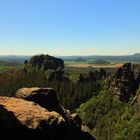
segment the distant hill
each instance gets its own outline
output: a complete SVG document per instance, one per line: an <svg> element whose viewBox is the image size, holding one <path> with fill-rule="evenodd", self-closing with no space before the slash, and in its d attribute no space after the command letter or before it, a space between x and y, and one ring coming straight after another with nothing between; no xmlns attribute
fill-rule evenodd
<svg viewBox="0 0 140 140"><path fill-rule="evenodd" d="M98 59L95 61L89 63L91 64L104 65L106 65L111 64L107 61L102 59Z"/></svg>
<svg viewBox="0 0 140 140"><path fill-rule="evenodd" d="M24 56L20 55L22 56L12 55L0 55L0 60L4 61L8 61L12 62L10 61L20 63L24 63L24 61L30 59L31 56Z"/></svg>
<svg viewBox="0 0 140 140"><path fill-rule="evenodd" d="M80 62L84 62L88 61L84 58L80 57L78 58L76 58L75 61Z"/></svg>
<svg viewBox="0 0 140 140"><path fill-rule="evenodd" d="M133 55L136 56L140 57L140 53L136 53L136 54Z"/></svg>
<svg viewBox="0 0 140 140"><path fill-rule="evenodd" d="M76 55L72 56L56 56L54 57L60 58L64 60L78 61L81 60L79 61L83 60L81 61L90 60L94 60L94 61L98 59L108 60L123 61L135 61L140 62L140 53L137 53L133 55L128 55L112 56L107 56L97 55L81 56ZM24 63L25 60L28 60L32 57L31 56L21 55L22 56L14 55L0 55L0 60L7 61L14 61L20 63Z"/></svg>
<svg viewBox="0 0 140 140"><path fill-rule="evenodd" d="M113 56L106 56L96 55L82 56L64 56L60 57L63 58L65 60L75 60L81 57L83 59L90 60L94 60L94 61L98 59L108 60L123 61L135 61L140 62L140 53L137 53L133 55L127 55Z"/></svg>

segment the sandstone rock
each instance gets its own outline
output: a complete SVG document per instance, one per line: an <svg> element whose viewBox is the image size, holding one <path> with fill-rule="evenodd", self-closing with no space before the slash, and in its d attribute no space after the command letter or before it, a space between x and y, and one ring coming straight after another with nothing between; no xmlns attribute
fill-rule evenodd
<svg viewBox="0 0 140 140"><path fill-rule="evenodd" d="M57 97L55 90L51 88L45 88L33 87L31 88L22 88L17 91L16 96L16 97L21 98L28 101L32 101L36 103L50 111L54 111L60 114L65 120L66 121L68 122L70 114L70 112L62 107L59 103Z"/></svg>
<svg viewBox="0 0 140 140"><path fill-rule="evenodd" d="M54 89L50 88L42 88L35 87L31 88L22 88L17 91L16 96L16 97L24 99L30 101L32 101L47 109L52 109L58 105L58 101L56 93Z"/></svg>
<svg viewBox="0 0 140 140"><path fill-rule="evenodd" d="M50 140L70 140L74 139L87 140L95 140L95 139L90 132L90 131L87 127L83 125L79 126L75 125L67 124L61 115L53 111L50 112L44 108L35 103L30 101L26 101L22 99L13 98L9 97L0 97L0 135L1 139L8 139L10 136L10 139L19 140L31 139Z"/></svg>
<svg viewBox="0 0 140 140"><path fill-rule="evenodd" d="M85 140L83 139L93 140L93 137L91 132L89 128L85 125L81 125L81 129L82 135L81 139L82 139Z"/></svg>
<svg viewBox="0 0 140 140"><path fill-rule="evenodd" d="M60 69L55 70L51 71L53 70L47 70L46 74L48 75L46 77L48 81L61 81L66 80L64 81L69 81L69 80L68 76L64 75L66 74L64 70L60 68Z"/></svg>
<svg viewBox="0 0 140 140"><path fill-rule="evenodd" d="M19 99L7 97L0 97L0 122L0 135L2 135L5 137L9 136L9 135L13 138L17 138L24 137L24 139L29 138L29 137L32 138L41 138L43 139L48 137L52 138L55 136L51 136L52 133L60 129L64 126L65 121L64 120L58 113L54 112L48 112L47 110L32 102L21 100L23 99ZM56 135L57 137L57 132Z"/></svg>
<svg viewBox="0 0 140 140"><path fill-rule="evenodd" d="M130 96L135 94L135 82L133 73L132 68L132 67L131 63L127 63L125 64L120 68L118 70L115 77L115 85L117 89L117 90L113 92L117 92L115 94L118 96L121 101L128 101Z"/></svg>
<svg viewBox="0 0 140 140"><path fill-rule="evenodd" d="M133 105L136 103L140 103L140 87L137 91L137 92L131 103Z"/></svg>
<svg viewBox="0 0 140 140"><path fill-rule="evenodd" d="M26 67L27 66L36 67L39 69L41 69L45 71L49 69L53 69L55 70L59 68L59 67L64 68L64 61L62 59L53 57L54 56L46 55L45 55L41 54L43 55L38 55L31 57L31 58L30 60L25 62Z"/></svg>
<svg viewBox="0 0 140 140"><path fill-rule="evenodd" d="M107 75L106 70L102 68L101 67L100 71L90 71L87 73L80 73L78 81L80 83L85 83L83 82L87 83L85 82L95 81L101 79L99 80L104 79L105 79Z"/></svg>
<svg viewBox="0 0 140 140"><path fill-rule="evenodd" d="M32 101L47 109L49 111L54 111L61 115L63 118L67 127L66 129L65 127L65 134L69 133L71 134L67 134L72 136L74 136L73 135L79 139L84 140L86 140L87 139L83 137L87 137L90 140L90 138L93 140L94 138L91 133L83 131L82 129L83 125L81 120L78 114L73 114L71 115L69 110L67 110L59 104L55 90L51 88L41 88L35 87L33 88L24 88L20 89L17 91L16 96L25 100ZM70 136L69 137L70 139Z"/></svg>
<svg viewBox="0 0 140 140"><path fill-rule="evenodd" d="M82 121L80 117L77 113L75 113L71 115L71 119L73 123L80 125L82 125Z"/></svg>
<svg viewBox="0 0 140 140"><path fill-rule="evenodd" d="M132 67L132 69L134 73L134 78L137 79L139 75L140 71L140 64L133 64Z"/></svg>
<svg viewBox="0 0 140 140"><path fill-rule="evenodd" d="M133 64L132 67L134 74L134 78L136 82L136 89L138 89L140 84L140 64Z"/></svg>

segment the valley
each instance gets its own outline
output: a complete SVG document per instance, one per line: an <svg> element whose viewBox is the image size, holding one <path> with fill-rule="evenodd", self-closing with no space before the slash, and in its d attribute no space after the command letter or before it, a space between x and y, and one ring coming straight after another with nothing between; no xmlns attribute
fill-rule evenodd
<svg viewBox="0 0 140 140"><path fill-rule="evenodd" d="M49 101L47 96L45 101L42 97L39 97L42 93L47 95L48 90L53 89L57 97L60 105L61 105L65 108L63 112L61 107L58 107L52 109L59 114L66 120L72 121L67 116L71 117L70 113L76 113L76 123L82 122L79 127L83 125L87 128L87 133L92 133L93 137L90 139L105 140L112 140L125 139L129 140L133 139L135 140L139 139L139 129L140 125L138 120L140 111L139 105L140 87L139 89L140 79L140 64L136 63L130 63L102 64L96 64L90 65L86 62L63 61L62 59L47 55L36 55L25 61L25 63L14 63L10 64L6 61L1 61L1 67L8 68L2 70L0 76L0 100L4 100L3 99L3 96L10 97L4 99L8 102L22 102L17 99L17 92L19 89L22 98L29 94L25 100L33 101L48 109L48 105L51 109L53 105L53 98L57 99L54 97L50 97L52 101ZM37 97L33 96L33 99L30 99L30 96L35 94L34 91L37 92L38 89ZM64 113L65 109L68 111L65 117ZM66 125L66 129L72 126L70 125ZM79 136L75 136L73 133L71 136L79 138ZM89 140L87 136L82 140ZM103 62L107 63L107 61L101 61L101 60L97 62ZM7 108L10 108L9 104L7 104ZM16 109L13 113L17 114ZM65 133L66 136L70 134ZM47 87L49 89L43 89ZM10 98L12 97L16 98L14 99ZM6 129L9 131L9 128ZM31 92L33 89L33 93Z"/></svg>

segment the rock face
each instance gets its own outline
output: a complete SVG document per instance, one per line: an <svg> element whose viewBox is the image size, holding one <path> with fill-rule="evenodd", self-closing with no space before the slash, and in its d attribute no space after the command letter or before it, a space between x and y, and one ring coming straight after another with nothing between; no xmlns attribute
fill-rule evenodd
<svg viewBox="0 0 140 140"><path fill-rule="evenodd" d="M65 71L62 69L59 69L55 70L51 72L47 71L48 72L47 75L48 73L47 80L50 81L60 81L64 80L69 81L69 78L65 76Z"/></svg>
<svg viewBox="0 0 140 140"><path fill-rule="evenodd" d="M106 71L102 68L101 67L100 71L90 71L87 73L82 74L84 73L80 73L79 77L78 82L82 83L90 81L94 81L98 80L105 79L107 75Z"/></svg>
<svg viewBox="0 0 140 140"><path fill-rule="evenodd" d="M41 69L45 71L49 69L54 69L55 70L59 68L60 66L60 68L64 68L64 61L61 59L57 58L47 55L35 55L37 56L33 56L28 62L26 59L25 64L26 65L28 65L34 67L38 67L36 68Z"/></svg>
<svg viewBox="0 0 140 140"><path fill-rule="evenodd" d="M139 88L136 93L136 94L131 103L133 105L136 103L140 103L140 88Z"/></svg>
<svg viewBox="0 0 140 140"><path fill-rule="evenodd" d="M140 64L133 64L132 68L134 72L134 78L136 81L136 88L138 88L140 83Z"/></svg>
<svg viewBox="0 0 140 140"><path fill-rule="evenodd" d="M22 88L17 91L16 96L18 98L24 99L25 100L32 101L36 103L50 111L55 111L61 115L66 121L68 120L69 116L70 113L60 105L58 100L57 98L56 91L54 89L50 88L43 88L33 87L31 88Z"/></svg>
<svg viewBox="0 0 140 140"><path fill-rule="evenodd" d="M114 86L115 86L112 91L113 93L114 91L114 94L118 96L121 101L128 101L131 95L135 95L136 91L137 90L140 83L140 64L134 64L132 65L131 63L127 63L122 66L122 67L118 69L116 74L115 77Z"/></svg>
<svg viewBox="0 0 140 140"><path fill-rule="evenodd" d="M71 115L69 111L63 108L59 103L55 92L54 89L48 88L24 88L17 91L17 95L15 95L19 98L3 97L0 97L0 134L1 138L8 139L9 135L11 139L30 139L51 140L70 140L74 139L87 140L95 140L95 139L88 128L83 124L80 118L77 114L73 114ZM20 98L24 98L22 99L18 99ZM51 102L52 100L53 104ZM46 101L46 106L45 104Z"/></svg>
<svg viewBox="0 0 140 140"><path fill-rule="evenodd" d="M0 103L1 107L0 114L0 133L1 137L3 135L4 137L11 136L11 138L19 138L24 137L24 139L29 138L29 137L32 138L44 138L50 137L54 138L50 134L54 132L58 129L58 130L62 127L64 126L64 120L58 113L54 112L48 112L47 110L32 102L22 100L22 99L11 98L7 97L0 97ZM58 134L55 135L58 136Z"/></svg>
<svg viewBox="0 0 140 140"><path fill-rule="evenodd" d="M16 97L24 99L30 101L32 101L47 109L51 109L58 105L58 102L56 93L54 89L50 88L41 88L36 87L32 88L23 88L18 90L16 94Z"/></svg>
<svg viewBox="0 0 140 140"><path fill-rule="evenodd" d="M134 73L134 77L136 80L140 80L140 64L133 64L132 67L132 69Z"/></svg>

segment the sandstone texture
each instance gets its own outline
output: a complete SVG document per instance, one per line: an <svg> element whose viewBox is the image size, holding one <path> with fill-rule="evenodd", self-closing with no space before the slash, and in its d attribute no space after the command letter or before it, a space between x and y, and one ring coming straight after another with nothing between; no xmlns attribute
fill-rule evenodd
<svg viewBox="0 0 140 140"><path fill-rule="evenodd" d="M74 139L85 140L95 140L94 136L93 136L88 127L83 124L82 121L78 115L79 114L73 114L71 115L69 110L67 110L59 104L55 90L51 88L42 88L35 87L31 88L23 88L18 90L16 94L16 98L12 97L0 97L0 131L1 139L8 139L10 135L10 139L18 139L24 140L28 139L49 140L70 140Z"/></svg>
<svg viewBox="0 0 140 140"><path fill-rule="evenodd" d="M113 83L110 88L111 92L118 97L121 101L125 101L125 102L129 101L129 99L130 97L135 95L138 88L139 88L140 80L140 64L135 64L127 63L125 64L117 70L116 74L115 75L115 79Z"/></svg>

